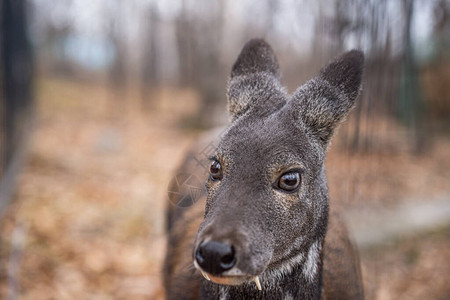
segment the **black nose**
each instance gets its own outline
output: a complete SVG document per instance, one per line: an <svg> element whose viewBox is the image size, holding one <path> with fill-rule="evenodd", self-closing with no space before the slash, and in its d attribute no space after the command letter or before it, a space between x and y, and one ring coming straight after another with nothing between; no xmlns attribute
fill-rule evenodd
<svg viewBox="0 0 450 300"><path fill-rule="evenodd" d="M211 274L215 275L219 275L225 271L230 269L234 266L236 261L234 247L228 244L220 242L214 241L207 241L209 242L204 242L197 248L196 255L196 260L200 267L205 271Z"/></svg>

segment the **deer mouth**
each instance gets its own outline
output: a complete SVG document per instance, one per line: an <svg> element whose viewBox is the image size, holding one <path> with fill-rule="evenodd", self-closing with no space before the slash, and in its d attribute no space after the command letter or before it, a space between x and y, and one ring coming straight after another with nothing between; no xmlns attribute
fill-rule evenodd
<svg viewBox="0 0 450 300"><path fill-rule="evenodd" d="M249 282L254 281L258 289L258 290L262 290L258 275L256 276L216 276L209 274L205 272L201 272L204 278L215 283L225 285L240 285L246 282Z"/></svg>
<svg viewBox="0 0 450 300"><path fill-rule="evenodd" d="M204 278L209 281L219 284L226 285L231 285L236 286L245 283L254 281L258 290L262 290L261 285L259 280L259 276L245 275L214 275L207 272L203 271L196 261L194 261L194 265L196 269L200 271Z"/></svg>

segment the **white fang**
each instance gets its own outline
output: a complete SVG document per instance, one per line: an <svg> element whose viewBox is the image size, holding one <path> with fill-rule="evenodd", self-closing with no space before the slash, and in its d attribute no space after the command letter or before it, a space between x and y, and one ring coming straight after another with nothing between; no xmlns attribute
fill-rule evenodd
<svg viewBox="0 0 450 300"><path fill-rule="evenodd" d="M208 274L202 271L201 272L203 276L206 280L210 281L210 279L208 275L206 275Z"/></svg>
<svg viewBox="0 0 450 300"><path fill-rule="evenodd" d="M258 289L259 290L261 291L262 290L261 285L259 279L258 275L257 277L256 275L254 278L254 281Z"/></svg>

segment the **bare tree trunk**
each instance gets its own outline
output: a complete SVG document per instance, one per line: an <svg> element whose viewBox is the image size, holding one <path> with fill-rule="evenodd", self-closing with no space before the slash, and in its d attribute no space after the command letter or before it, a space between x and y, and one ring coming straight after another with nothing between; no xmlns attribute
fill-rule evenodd
<svg viewBox="0 0 450 300"><path fill-rule="evenodd" d="M113 93L113 97L110 108L111 110L110 116L117 117L123 113L123 109L125 105L127 83L126 64L126 52L124 39L123 18L123 3L120 1L116 1L111 14L111 20L110 29L108 33L109 38L113 45L115 51L115 55L113 63L109 71L108 76L110 86Z"/></svg>
<svg viewBox="0 0 450 300"><path fill-rule="evenodd" d="M217 106L225 103L225 88L226 76L221 64L220 48L222 45L222 35L224 23L224 0L222 0L217 3L218 7L213 7L209 15L201 19L190 19L188 14L189 10L188 1L183 1L182 13L177 22L177 39L180 57L180 77L183 85L188 85L197 89L201 98L202 104L196 119L191 122L194 126L207 128L218 124L217 119L218 111ZM204 4L202 1L196 5ZM213 1L207 5L212 5Z"/></svg>
<svg viewBox="0 0 450 300"><path fill-rule="evenodd" d="M415 63L411 35L412 18L414 10L414 6L415 0L402 0L402 2L405 14L404 39L404 49L402 61L402 77L400 89L400 93L398 113L400 119L405 125L409 127L413 134L414 145L413 146L413 151L417 153L422 153L425 149L426 144L423 119L424 117L424 105L421 94L420 84L418 77L417 67Z"/></svg>
<svg viewBox="0 0 450 300"><path fill-rule="evenodd" d="M159 85L158 62L158 55L157 51L158 45L158 37L160 18L156 8L153 4L149 9L144 33L143 33L145 41L142 62L143 69L141 75L141 96L144 106L152 105L150 96L155 87Z"/></svg>
<svg viewBox="0 0 450 300"><path fill-rule="evenodd" d="M33 62L30 42L28 38L27 29L26 2L22 0L1 0L0 5L0 119L0 219L11 198L15 184L15 179L25 158L27 140L32 123L33 109Z"/></svg>
<svg viewBox="0 0 450 300"><path fill-rule="evenodd" d="M179 59L179 79L181 86L186 86L193 85L194 80L193 79L194 75L192 66L194 65L193 58L193 48L194 36L193 25L189 18L188 11L187 2L186 0L182 0L182 7L181 12L179 16L176 21L176 35L178 47Z"/></svg>

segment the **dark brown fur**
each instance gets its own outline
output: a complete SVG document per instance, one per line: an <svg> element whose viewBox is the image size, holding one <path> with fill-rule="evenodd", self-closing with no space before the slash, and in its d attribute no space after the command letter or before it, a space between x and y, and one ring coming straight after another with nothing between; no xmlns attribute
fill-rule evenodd
<svg viewBox="0 0 450 300"><path fill-rule="evenodd" d="M335 205L329 206L324 164L327 148L334 130L353 106L360 88L363 56L359 51L348 52L325 67L318 76L301 87L290 97L279 84L278 64L270 46L262 40L251 40L243 49L232 70L228 87L229 109L233 122L221 136L216 131L203 139L193 148L177 173L195 174L201 181L206 181L207 193L193 206L186 208L176 207L172 203L168 210L168 226L169 232L168 249L164 270L164 280L167 299L275 299L279 298L300 299L364 299L357 252L353 246ZM212 240L233 244L236 250L237 262L235 269L245 276L260 276L263 289L259 292L251 281L237 286L224 286L205 280L193 265L195 254L203 240ZM302 168L302 182L298 191L291 193L271 189L270 181L282 174L280 168L292 168L298 165ZM204 165L198 163L198 155L215 137L220 140L212 142L218 146L213 158L224 166L223 180L210 179Z"/></svg>

